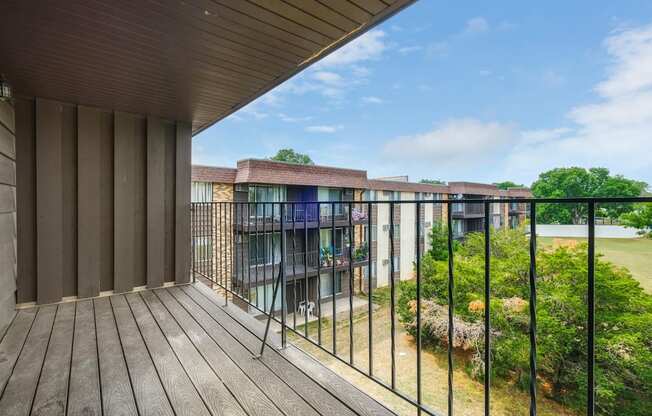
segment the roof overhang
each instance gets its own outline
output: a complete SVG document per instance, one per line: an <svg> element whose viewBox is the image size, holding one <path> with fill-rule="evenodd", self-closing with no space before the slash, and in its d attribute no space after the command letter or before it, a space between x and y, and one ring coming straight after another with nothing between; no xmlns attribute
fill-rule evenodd
<svg viewBox="0 0 652 416"><path fill-rule="evenodd" d="M195 134L227 116L415 1L411 0L345 0L334 2L320 2L312 0L251 0L247 1L203 0L133 2L122 0L59 0L48 2L25 0L3 2L0 10L3 20L0 30L0 72L12 83L15 95L40 97L191 122Z"/></svg>

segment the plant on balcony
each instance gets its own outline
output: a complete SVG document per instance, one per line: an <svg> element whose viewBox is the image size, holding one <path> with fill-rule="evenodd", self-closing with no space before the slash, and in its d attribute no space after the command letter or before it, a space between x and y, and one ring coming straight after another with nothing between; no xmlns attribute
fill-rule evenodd
<svg viewBox="0 0 652 416"><path fill-rule="evenodd" d="M328 247L322 247L320 251L320 261L321 267L327 267L332 265L333 257L331 249Z"/></svg>
<svg viewBox="0 0 652 416"><path fill-rule="evenodd" d="M352 252L353 261L357 262L366 260L369 252L367 243L366 242L354 248L353 253Z"/></svg>
<svg viewBox="0 0 652 416"><path fill-rule="evenodd" d="M602 415L649 416L652 400L652 295L646 293L626 269L614 266L598 257L595 264L596 314L596 368L597 400ZM537 326L538 384L543 394L573 409L581 410L586 404L587 316L587 244L579 244L573 247L540 249L537 254ZM492 376L495 380L513 383L526 390L529 383L529 292L528 287L529 265L529 241L522 230L500 230L491 234L491 262ZM455 327L453 345L467 361L465 367L472 376L482 379L484 350L479 332L484 316L484 237L481 233L468 236L455 255ZM447 303L448 277L448 262L428 255L422 261L422 337L424 344L436 349L447 346L447 314L441 310ZM415 282L410 281L399 284L399 315L409 332L415 334Z"/></svg>

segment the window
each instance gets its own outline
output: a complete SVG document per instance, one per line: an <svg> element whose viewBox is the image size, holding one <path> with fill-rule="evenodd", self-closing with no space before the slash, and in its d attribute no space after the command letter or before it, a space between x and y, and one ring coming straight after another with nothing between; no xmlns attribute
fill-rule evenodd
<svg viewBox="0 0 652 416"><path fill-rule="evenodd" d="M280 245L280 233L268 233L257 235L249 235L249 262L250 266L272 265L272 261L276 264L280 263L281 254Z"/></svg>
<svg viewBox="0 0 652 416"><path fill-rule="evenodd" d="M318 201L322 201L337 202L343 200L343 190L338 188L334 188L318 187ZM320 215L330 217L333 204L322 204L320 207ZM344 215L345 211L345 204L334 204L334 211L336 216L340 216Z"/></svg>
<svg viewBox="0 0 652 416"><path fill-rule="evenodd" d="M376 190L365 190L362 195L362 200L365 201L375 201L377 198L376 194Z"/></svg>
<svg viewBox="0 0 652 416"><path fill-rule="evenodd" d="M401 200L401 192L399 191L394 191L392 196L392 200L398 201Z"/></svg>
<svg viewBox="0 0 652 416"><path fill-rule="evenodd" d="M452 224L453 228L453 234L455 237L459 237L463 235L463 225L461 220L453 220Z"/></svg>
<svg viewBox="0 0 652 416"><path fill-rule="evenodd" d="M332 243L331 238L331 229L320 229L320 241L322 253L325 249L329 251L329 254L332 253L331 244ZM344 245L344 233L342 228L336 228L335 233L335 255L342 255L342 249Z"/></svg>
<svg viewBox="0 0 652 416"><path fill-rule="evenodd" d="M377 225L372 225L371 230L371 236L372 242L378 241L377 240ZM368 226L364 224L363 229L363 241L367 243L368 237Z"/></svg>
<svg viewBox="0 0 652 416"><path fill-rule="evenodd" d="M332 296L333 294L333 281L331 273L322 273L320 276L320 290L322 298ZM341 288L342 272L335 272L335 294L341 293Z"/></svg>
<svg viewBox="0 0 652 416"><path fill-rule="evenodd" d="M372 279L377 277L377 265L375 261L372 261L371 266L371 275ZM368 275L369 267L370 266L366 265L362 267L362 276L366 278Z"/></svg>
<svg viewBox="0 0 652 416"><path fill-rule="evenodd" d="M398 256L394 256L393 259L393 268L394 272L399 272L400 270L400 257Z"/></svg>
<svg viewBox="0 0 652 416"><path fill-rule="evenodd" d="M394 224L394 229L393 236L394 240L399 240L400 238L400 224Z"/></svg>
<svg viewBox="0 0 652 416"><path fill-rule="evenodd" d="M252 303L257 304L259 303L262 304L263 310L267 312L271 310L273 296L274 284L268 284L266 285L260 285L250 290L252 295ZM280 293L277 293L277 297L274 306L275 311L281 310L281 298Z"/></svg>
<svg viewBox="0 0 652 416"><path fill-rule="evenodd" d="M283 186L272 186L250 185L248 188L248 202L282 202L286 201L286 188ZM256 215L261 218L264 216L269 217L275 217L280 215L280 205L264 204L258 204L256 209L251 211L251 216Z"/></svg>
<svg viewBox="0 0 652 416"><path fill-rule="evenodd" d="M212 182L192 182L191 187L191 202L212 202L213 198L212 187Z"/></svg>

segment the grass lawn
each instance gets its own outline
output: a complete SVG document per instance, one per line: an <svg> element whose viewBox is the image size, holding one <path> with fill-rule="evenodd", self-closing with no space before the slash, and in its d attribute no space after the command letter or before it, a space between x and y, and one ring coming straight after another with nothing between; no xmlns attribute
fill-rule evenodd
<svg viewBox="0 0 652 416"><path fill-rule="evenodd" d="M652 293L652 239L647 238L631 239L604 239L598 238L596 241L596 251L604 256L603 259L613 263L613 264L627 268L648 293ZM555 244L555 241L566 241L570 240L583 241L587 239L569 238L540 237L536 240L545 246L551 246Z"/></svg>
<svg viewBox="0 0 652 416"><path fill-rule="evenodd" d="M292 343L315 356L321 362L395 412L400 415L417 415L414 407L386 389L320 350L301 338L289 334ZM422 354L422 391L423 403L440 414L447 414L447 362L446 353L423 349ZM454 358L454 406L456 415L465 416L474 416L483 414L483 384L469 377L463 367L463 358ZM374 375L385 383L390 384L391 366L390 353L391 347L389 306L384 302L373 314L373 347ZM396 386L402 392L412 397L416 397L416 348L413 338L403 330L402 326L397 320L396 333ZM527 392L515 386L504 383L493 383L491 393L491 415L528 415L529 397ZM354 364L365 371L368 367L368 322L366 313L359 313L354 320ZM338 357L348 361L349 353L349 333L348 318L338 322L336 330ZM542 416L573 416L576 415L557 403L543 398L541 393L538 398L538 414ZM332 341L332 329L331 320L325 318L322 322L322 346L331 351ZM317 325L315 321L309 325L309 336L316 341Z"/></svg>

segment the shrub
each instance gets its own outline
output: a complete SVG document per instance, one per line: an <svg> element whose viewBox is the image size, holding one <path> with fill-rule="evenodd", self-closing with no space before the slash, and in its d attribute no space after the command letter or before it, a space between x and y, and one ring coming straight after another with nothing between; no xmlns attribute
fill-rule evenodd
<svg viewBox="0 0 652 416"><path fill-rule="evenodd" d="M646 294L627 270L613 265L597 257L595 265L596 313L596 358L597 406L600 414L637 416L652 415L652 295ZM574 246L537 251L537 322L538 378L544 394L573 408L582 409L586 402L587 323L587 245L581 244ZM525 388L529 382L529 289L529 239L521 230L500 230L492 233L490 244L492 255L491 264L492 372L493 380L512 382ZM465 339L465 331L482 324L484 313L484 235L472 233L459 248L454 259L455 290L454 295L454 324L461 332L455 331L453 346L463 351L472 345L474 350L468 357L467 369L472 376L481 377L483 370L483 342L457 342L456 338ZM422 338L427 345L446 346L448 342L447 323L448 262L434 259L428 255L422 260ZM400 283L398 303L400 318L412 335L416 331L414 302L416 290L414 281Z"/></svg>

